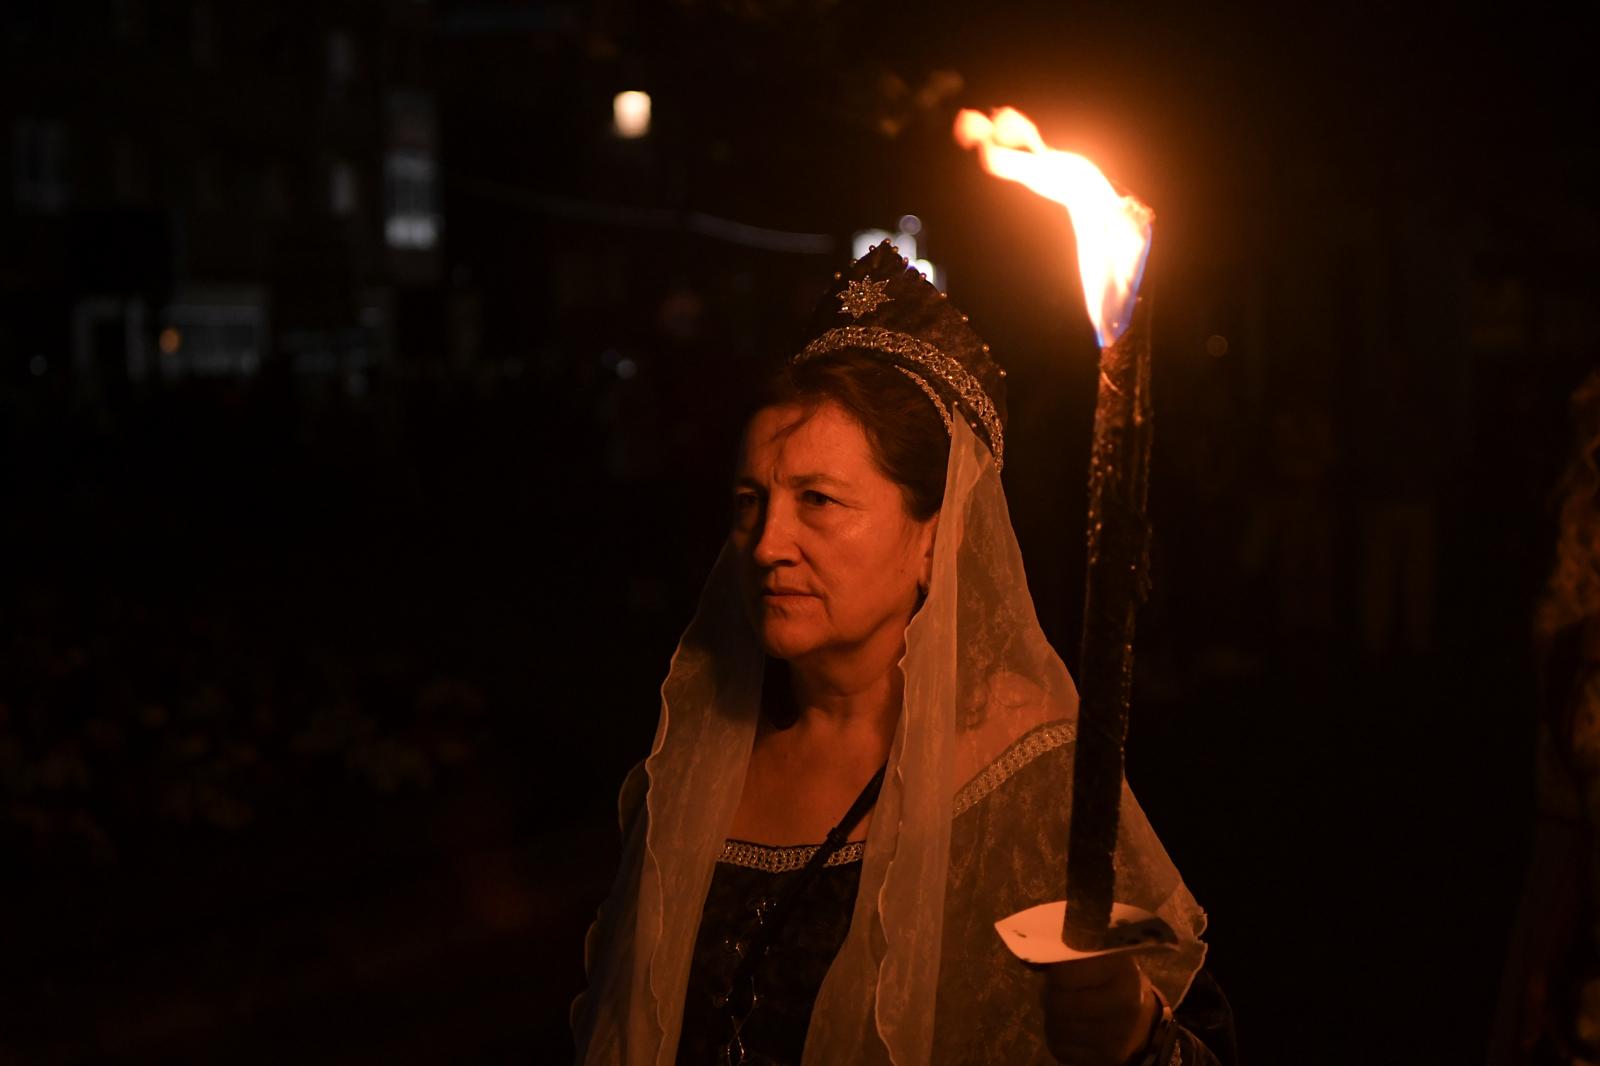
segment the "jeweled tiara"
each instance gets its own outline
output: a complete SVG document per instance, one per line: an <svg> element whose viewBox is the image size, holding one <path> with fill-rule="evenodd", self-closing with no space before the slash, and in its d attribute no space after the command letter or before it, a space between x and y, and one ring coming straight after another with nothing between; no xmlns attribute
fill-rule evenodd
<svg viewBox="0 0 1600 1066"><path fill-rule="evenodd" d="M814 336L794 357L796 364L838 350L855 349L883 354L931 399L950 434L954 415L962 413L987 442L998 470L1004 467L1003 413L970 365L1003 381L1006 372L993 364L988 347L968 325L968 317L950 306L941 291L908 264L891 243L883 242L854 263L848 271L834 275L835 284L816 314ZM836 325L838 314L853 318L856 324ZM951 400L947 404L936 385L942 387Z"/></svg>

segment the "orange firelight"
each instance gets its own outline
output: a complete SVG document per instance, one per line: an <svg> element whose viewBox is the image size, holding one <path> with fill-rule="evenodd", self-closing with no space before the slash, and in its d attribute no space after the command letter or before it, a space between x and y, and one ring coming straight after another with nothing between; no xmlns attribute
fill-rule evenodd
<svg viewBox="0 0 1600 1066"><path fill-rule="evenodd" d="M1103 348L1115 343L1130 323L1151 240L1154 212L1136 198L1119 194L1097 167L1084 156L1048 147L1033 122L1014 108L1001 108L990 117L971 109L962 110L955 121L954 136L963 147L977 147L983 167L995 176L1023 184L1036 193L1067 207L1076 236L1080 274L1088 312Z"/></svg>

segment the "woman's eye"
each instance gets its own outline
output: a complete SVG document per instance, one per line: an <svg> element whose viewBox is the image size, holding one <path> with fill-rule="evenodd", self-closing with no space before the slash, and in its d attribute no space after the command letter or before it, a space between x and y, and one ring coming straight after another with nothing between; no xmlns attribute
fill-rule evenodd
<svg viewBox="0 0 1600 1066"><path fill-rule="evenodd" d="M739 493L735 495L733 502L734 509L741 512L757 505L758 501L754 493Z"/></svg>
<svg viewBox="0 0 1600 1066"><path fill-rule="evenodd" d="M820 506L836 502L830 497L820 492L813 490L808 490L802 494L802 499L808 504L816 506Z"/></svg>

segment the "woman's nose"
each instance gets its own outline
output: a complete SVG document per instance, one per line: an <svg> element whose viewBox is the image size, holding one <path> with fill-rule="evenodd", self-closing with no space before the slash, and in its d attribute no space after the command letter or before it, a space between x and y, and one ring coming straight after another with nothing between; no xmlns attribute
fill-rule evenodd
<svg viewBox="0 0 1600 1066"><path fill-rule="evenodd" d="M763 567L771 567L794 561L796 556L793 534L793 515L781 500L770 499L763 514L752 556L755 563Z"/></svg>

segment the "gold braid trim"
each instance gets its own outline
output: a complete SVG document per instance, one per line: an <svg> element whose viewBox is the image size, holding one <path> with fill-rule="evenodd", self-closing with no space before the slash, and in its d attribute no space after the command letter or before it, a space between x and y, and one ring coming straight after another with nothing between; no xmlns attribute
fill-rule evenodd
<svg viewBox="0 0 1600 1066"><path fill-rule="evenodd" d="M795 358L796 363L829 352L849 348L856 348L881 352L907 360L926 370L946 384L979 419L985 431L997 470L1003 469L1003 433L997 410L979 381L957 360L933 345L908 334L876 326L843 326L828 330L809 343Z"/></svg>
<svg viewBox="0 0 1600 1066"><path fill-rule="evenodd" d="M1073 740L1076 734L1075 722L1059 721L1037 727L1014 742L998 757L975 775L957 792L954 805L954 814L959 815L979 802L1017 772L1040 756Z"/></svg>
<svg viewBox="0 0 1600 1066"><path fill-rule="evenodd" d="M744 841L726 840L717 862L751 868L771 873L783 873L802 869L821 845L803 845L784 847L767 846ZM845 843L823 863L824 867L840 866L860 860L864 851L864 840Z"/></svg>

